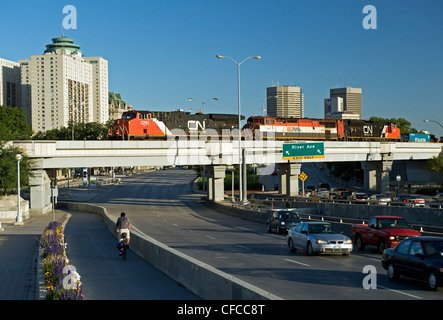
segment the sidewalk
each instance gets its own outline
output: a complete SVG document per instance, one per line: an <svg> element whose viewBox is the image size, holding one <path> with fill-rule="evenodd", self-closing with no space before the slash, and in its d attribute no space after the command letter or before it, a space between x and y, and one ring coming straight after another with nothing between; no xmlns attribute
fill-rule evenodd
<svg viewBox="0 0 443 320"><path fill-rule="evenodd" d="M24 226L17 226L6 224L2 224L4 231L0 233L0 300L35 300L38 294L36 287L36 262L38 251L38 246L40 237L46 227L52 219L52 212L46 215L33 215L25 221ZM61 221L66 213L57 211L56 214L56 220Z"/></svg>
<svg viewBox="0 0 443 320"><path fill-rule="evenodd" d="M65 240L67 244L67 254L70 261L80 275L85 298L87 300L195 300L199 298L129 250L126 263L119 255L116 246L116 239L105 227L101 217L95 214L79 212L70 212L58 210L55 213L57 221L62 221L67 213L72 214L65 228ZM23 226L3 225L4 231L0 233L0 300L33 300L38 298L39 294L36 278L36 263L39 239L45 228L52 219L52 213L45 215L35 215L28 219Z"/></svg>

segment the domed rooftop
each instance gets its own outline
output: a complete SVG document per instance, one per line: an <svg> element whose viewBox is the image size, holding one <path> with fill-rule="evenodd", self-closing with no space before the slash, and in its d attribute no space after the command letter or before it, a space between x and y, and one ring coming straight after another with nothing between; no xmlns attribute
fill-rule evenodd
<svg viewBox="0 0 443 320"><path fill-rule="evenodd" d="M44 53L49 53L54 52L58 49L65 49L70 50L71 53L81 53L80 49L80 45L74 44L74 39L62 35L61 37L57 37L52 39L53 44L50 44L46 45L46 49Z"/></svg>

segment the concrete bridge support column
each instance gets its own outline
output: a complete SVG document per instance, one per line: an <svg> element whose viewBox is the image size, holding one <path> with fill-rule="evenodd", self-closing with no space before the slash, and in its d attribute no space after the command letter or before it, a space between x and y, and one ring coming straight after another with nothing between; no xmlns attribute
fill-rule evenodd
<svg viewBox="0 0 443 320"><path fill-rule="evenodd" d="M299 195L299 176L301 172L301 168L302 164L300 163L284 163L282 164L277 164L279 176L279 194L284 195L291 196L295 196Z"/></svg>
<svg viewBox="0 0 443 320"><path fill-rule="evenodd" d="M362 167L364 170L364 181L365 189L369 191L376 192L380 193L389 191L389 174L392 169L393 160L386 160L384 161L377 161L363 162Z"/></svg>
<svg viewBox="0 0 443 320"><path fill-rule="evenodd" d="M33 175L29 178L30 192L30 214L44 214L50 211L52 207L50 197L50 179L47 174L46 170L34 170Z"/></svg>
<svg viewBox="0 0 443 320"><path fill-rule="evenodd" d="M225 176L226 168L225 166L220 166L208 165L205 166L206 174L208 181L208 190L207 195L209 200L217 202L224 200L224 180Z"/></svg>

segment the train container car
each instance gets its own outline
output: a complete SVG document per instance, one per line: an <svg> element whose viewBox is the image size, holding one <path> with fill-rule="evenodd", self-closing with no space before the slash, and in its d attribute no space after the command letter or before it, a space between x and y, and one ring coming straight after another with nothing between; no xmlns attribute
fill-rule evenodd
<svg viewBox="0 0 443 320"><path fill-rule="evenodd" d="M248 118L247 123L244 127L244 129L250 129L253 133L255 137L261 137L262 139L289 140L295 140L299 139L308 140L340 140L344 139L344 129L342 120L322 119L294 118L281 118L258 116L253 116Z"/></svg>
<svg viewBox="0 0 443 320"><path fill-rule="evenodd" d="M377 122L361 120L344 120L345 140L352 141L398 141L400 140L400 129L396 127L396 123L386 122Z"/></svg>
<svg viewBox="0 0 443 320"><path fill-rule="evenodd" d="M401 134L401 140L404 142L431 142L430 135L428 134L410 133L406 134Z"/></svg>
<svg viewBox="0 0 443 320"><path fill-rule="evenodd" d="M167 112L159 111L143 111L132 110L123 113L122 118L115 121L112 128L108 131L111 139L120 139L124 140L135 139L167 139L168 136L178 136L183 135L187 137L198 136L203 133L208 136L217 135L219 138L223 133L223 129L232 130L238 128L238 115L232 114L191 114L190 112L178 111Z"/></svg>

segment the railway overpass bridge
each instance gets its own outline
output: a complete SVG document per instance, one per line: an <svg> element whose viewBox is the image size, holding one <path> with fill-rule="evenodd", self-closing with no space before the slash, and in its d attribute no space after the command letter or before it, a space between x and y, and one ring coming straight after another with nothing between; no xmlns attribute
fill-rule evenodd
<svg viewBox="0 0 443 320"><path fill-rule="evenodd" d="M45 169L62 168L93 167L162 166L205 165L209 183L208 195L211 200L218 201L224 198L224 181L226 166L238 164L243 157L245 164L277 164L279 170L281 193L292 196L299 194L299 176L301 172L301 165L305 162L326 162L361 161L365 172L365 184L368 190L384 192L389 186L389 173L392 169L393 160L425 160L443 153L443 143L371 142L346 142L324 141L324 156L320 158L307 158L295 160L283 160L283 141L242 141L240 154L238 141L232 140L209 141L199 140L176 139L163 141L14 141L9 144L22 149L25 154L34 160L36 171L30 182L31 196L30 207L35 212L47 210L50 205L50 180Z"/></svg>

